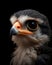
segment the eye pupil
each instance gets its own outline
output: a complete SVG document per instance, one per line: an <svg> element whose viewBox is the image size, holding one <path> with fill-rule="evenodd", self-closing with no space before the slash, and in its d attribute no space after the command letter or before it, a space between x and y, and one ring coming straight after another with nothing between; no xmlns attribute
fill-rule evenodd
<svg viewBox="0 0 52 65"><path fill-rule="evenodd" d="M36 23L34 22L29 22L28 25L31 29L35 29L36 25Z"/></svg>
<svg viewBox="0 0 52 65"><path fill-rule="evenodd" d="M34 31L36 29L37 25L37 21L32 20L28 20L26 24L27 28L32 31Z"/></svg>

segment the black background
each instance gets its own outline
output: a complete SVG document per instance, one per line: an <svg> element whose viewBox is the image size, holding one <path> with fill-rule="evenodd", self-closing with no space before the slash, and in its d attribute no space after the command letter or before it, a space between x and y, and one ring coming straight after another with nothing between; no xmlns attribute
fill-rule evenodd
<svg viewBox="0 0 52 65"><path fill-rule="evenodd" d="M4 1L0 2L0 65L9 65L11 58L11 54L13 51L14 46L12 40L11 42L9 31L10 33L11 24L9 20L10 16L14 13L20 10L27 9L33 9L38 11L42 13L47 16L47 17L49 21L50 26L52 26L52 13L51 9L52 5L50 1L45 1L47 2L43 1L39 1L27 0L23 0L25 1L19 0L20 1L16 0L17 1L13 0L15 1ZM51 43L50 42L49 46L52 47ZM51 28L52 30L52 27Z"/></svg>

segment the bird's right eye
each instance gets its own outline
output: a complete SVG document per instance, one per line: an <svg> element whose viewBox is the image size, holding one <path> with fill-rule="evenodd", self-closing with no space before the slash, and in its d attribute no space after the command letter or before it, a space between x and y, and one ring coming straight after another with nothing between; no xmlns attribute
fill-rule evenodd
<svg viewBox="0 0 52 65"><path fill-rule="evenodd" d="M33 20L27 20L25 24L26 24L27 29L31 31L36 31L37 29L37 21Z"/></svg>

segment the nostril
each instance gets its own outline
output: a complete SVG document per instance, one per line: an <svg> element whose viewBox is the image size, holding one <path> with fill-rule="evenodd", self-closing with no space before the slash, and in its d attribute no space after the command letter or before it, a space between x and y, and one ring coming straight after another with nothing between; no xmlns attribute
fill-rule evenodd
<svg viewBox="0 0 52 65"><path fill-rule="evenodd" d="M17 26L17 28L22 28L19 26Z"/></svg>
<svg viewBox="0 0 52 65"><path fill-rule="evenodd" d="M20 22L16 22L13 26L14 26L19 29L20 27L21 29L21 23Z"/></svg>

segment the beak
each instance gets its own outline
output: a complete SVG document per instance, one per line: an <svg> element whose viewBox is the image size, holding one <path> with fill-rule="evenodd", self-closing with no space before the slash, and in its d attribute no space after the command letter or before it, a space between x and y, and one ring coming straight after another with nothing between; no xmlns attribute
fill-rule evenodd
<svg viewBox="0 0 52 65"><path fill-rule="evenodd" d="M27 30L22 29L20 23L18 22L16 22L13 26L10 31L10 35L15 35L19 34L24 35L31 34L33 33Z"/></svg>
<svg viewBox="0 0 52 65"><path fill-rule="evenodd" d="M29 35L34 33L30 32L27 30L15 29L17 28L12 27L10 31L10 33L11 37L13 35L21 34L22 35Z"/></svg>
<svg viewBox="0 0 52 65"><path fill-rule="evenodd" d="M10 36L15 35L17 35L18 31L19 30L16 30L13 26L10 30Z"/></svg>

